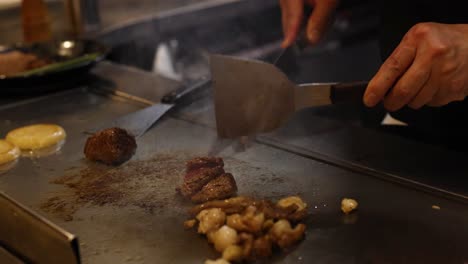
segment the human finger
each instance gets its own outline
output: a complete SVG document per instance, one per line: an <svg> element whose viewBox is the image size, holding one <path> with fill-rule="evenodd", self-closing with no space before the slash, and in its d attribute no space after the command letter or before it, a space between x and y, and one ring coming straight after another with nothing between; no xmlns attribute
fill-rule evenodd
<svg viewBox="0 0 468 264"><path fill-rule="evenodd" d="M385 96L384 103L385 108L390 111L394 111L398 110L409 103L419 92L425 84L429 80L430 74L430 64L427 58L422 51L416 57L414 61L405 73L398 80L389 93Z"/></svg>
<svg viewBox="0 0 468 264"><path fill-rule="evenodd" d="M282 22L284 37L282 44L281 45L283 49L291 45L295 40L297 36L300 29L302 18L303 20L303 14L304 4L303 0L280 0L280 3L282 15Z"/></svg>
<svg viewBox="0 0 468 264"><path fill-rule="evenodd" d="M316 0L314 8L308 20L307 27L307 38L310 43L314 44L318 42L325 32L329 24L329 22L338 4L338 0Z"/></svg>
<svg viewBox="0 0 468 264"><path fill-rule="evenodd" d="M420 90L419 92L412 100L408 105L410 108L414 109L418 109L432 101L435 95L438 91L438 86L436 85L429 79L426 83Z"/></svg>
<svg viewBox="0 0 468 264"><path fill-rule="evenodd" d="M388 91L396 82L406 71L410 66L415 58L416 48L408 45L404 45L400 44L389 57L382 65L376 74L369 83L363 98L364 104L369 107L372 107L376 105L384 98Z"/></svg>

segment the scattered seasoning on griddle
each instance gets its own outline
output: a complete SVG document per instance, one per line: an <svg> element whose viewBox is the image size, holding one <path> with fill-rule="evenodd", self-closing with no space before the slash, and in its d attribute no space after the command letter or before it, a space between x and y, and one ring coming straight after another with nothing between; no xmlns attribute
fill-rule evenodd
<svg viewBox="0 0 468 264"><path fill-rule="evenodd" d="M109 205L121 207L126 206L133 206L141 208L151 214L168 206L172 206L173 199L168 198L175 196L174 189L178 184L181 176L184 174L185 166L185 161L189 157L187 154L175 153L169 154L159 154L148 160L131 161L121 167L111 168L98 164L90 164L90 166L55 179L51 183L66 186L65 190L58 193L43 203L40 207L45 211L54 214L66 221L73 221L73 215L81 206L88 205L100 206Z"/></svg>
<svg viewBox="0 0 468 264"><path fill-rule="evenodd" d="M49 198L41 203L41 209L65 221L71 221L76 211L85 206L113 206L122 207L131 206L139 208L150 214L154 214L169 208L185 213L190 203L184 202L174 190L181 184L185 171L185 162L198 154L175 151L166 153L159 153L146 160L133 160L118 167L109 167L101 164L89 162L86 168L72 167L66 170L64 175L51 181L51 183L64 186L63 190L51 194ZM255 167L250 163L226 156L227 169L235 174L239 189L243 190L242 194L257 197L262 197L275 200L293 193L300 195L300 193L294 191L294 185L265 168Z"/></svg>

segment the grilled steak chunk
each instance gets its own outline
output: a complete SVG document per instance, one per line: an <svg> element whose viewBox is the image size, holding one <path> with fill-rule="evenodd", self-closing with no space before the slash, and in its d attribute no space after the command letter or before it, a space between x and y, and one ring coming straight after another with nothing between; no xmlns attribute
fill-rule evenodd
<svg viewBox="0 0 468 264"><path fill-rule="evenodd" d="M194 170L190 171L185 177L184 182L179 189L180 192L184 197L189 198L196 193L202 189L206 184L220 175L224 173L224 169L220 166L212 168L201 168Z"/></svg>
<svg viewBox="0 0 468 264"><path fill-rule="evenodd" d="M232 174L229 173L225 173L220 176L210 181L197 193L191 196L191 200L196 203L200 203L212 200L222 199L230 197L234 195L237 191L237 186L234 178Z"/></svg>
<svg viewBox="0 0 468 264"><path fill-rule="evenodd" d="M206 201L231 197L237 190L236 183L232 174L225 173L224 168L224 163L221 157L198 157L188 161L186 164L186 173L183 184L176 190L186 198L189 199L196 203L204 202Z"/></svg>
<svg viewBox="0 0 468 264"><path fill-rule="evenodd" d="M219 167L223 168L224 167L224 163L222 159L223 158L215 157L198 157L190 160L186 163L186 169L187 173L202 168L208 168Z"/></svg>
<svg viewBox="0 0 468 264"><path fill-rule="evenodd" d="M89 137L86 142L84 150L84 153L87 159L104 163L108 165L118 165L130 159L134 154L137 147L135 139L132 135L128 134L126 130L115 127L100 131Z"/></svg>

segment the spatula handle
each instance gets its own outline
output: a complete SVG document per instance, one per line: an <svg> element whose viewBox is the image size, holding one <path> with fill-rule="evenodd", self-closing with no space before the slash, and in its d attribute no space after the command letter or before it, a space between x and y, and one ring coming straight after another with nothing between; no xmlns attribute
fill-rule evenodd
<svg viewBox="0 0 468 264"><path fill-rule="evenodd" d="M359 82L354 82L340 83L336 84L331 87L331 91L330 98L333 104L345 103L350 102L361 102L365 91L367 87L368 83L367 81L357 81Z"/></svg>
<svg viewBox="0 0 468 264"><path fill-rule="evenodd" d="M182 98L196 90L197 90L201 87L202 87L211 83L211 79L209 78L203 78L188 86L182 86L179 88L165 95L161 100L162 103L171 104L175 104L179 102Z"/></svg>

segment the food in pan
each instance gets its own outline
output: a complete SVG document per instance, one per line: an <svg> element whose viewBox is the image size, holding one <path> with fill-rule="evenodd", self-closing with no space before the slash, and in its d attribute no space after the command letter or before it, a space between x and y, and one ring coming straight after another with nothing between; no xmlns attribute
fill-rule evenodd
<svg viewBox="0 0 468 264"><path fill-rule="evenodd" d="M224 171L224 163L222 159L217 157L199 157L188 161L186 165L186 173L182 185L177 190L181 195L195 203L200 203L212 200L228 198L235 194L237 191L237 186L233 175Z"/></svg>
<svg viewBox="0 0 468 264"><path fill-rule="evenodd" d="M131 135L125 130L120 128L116 127L105 129L94 134L87 139L84 149L84 153L87 159L94 161L98 161L108 165L118 165L130 159L135 153L137 146L135 137Z"/></svg>
<svg viewBox="0 0 468 264"><path fill-rule="evenodd" d="M12 76L27 71L45 66L45 65L49 64L49 60L42 59L33 54L24 53L19 51L10 51L12 52L0 53L0 75L8 76Z"/></svg>
<svg viewBox="0 0 468 264"><path fill-rule="evenodd" d="M53 124L35 124L18 128L13 130L8 133L5 140L17 146L22 150L36 150L45 148L53 146L58 144L64 140L66 136L65 130L61 127L57 125Z"/></svg>
<svg viewBox="0 0 468 264"><path fill-rule="evenodd" d="M222 256L217 260L208 260L204 263L225 263L260 260L270 257L277 250L286 250L301 241L304 236L306 227L301 221L307 216L307 205L299 196L292 196L281 199L276 203L266 200L257 200L249 197L239 196L228 199L209 201L191 208L190 213L194 219L187 220L183 225L187 228L197 227L198 233L205 235L208 240Z"/></svg>
<svg viewBox="0 0 468 264"><path fill-rule="evenodd" d="M15 145L5 140L0 140L0 166L14 161L17 160L20 155L20 149Z"/></svg>
<svg viewBox="0 0 468 264"><path fill-rule="evenodd" d="M357 209L358 205L358 203L356 200L348 198L343 198L341 202L341 211L342 209L343 213L348 214Z"/></svg>

